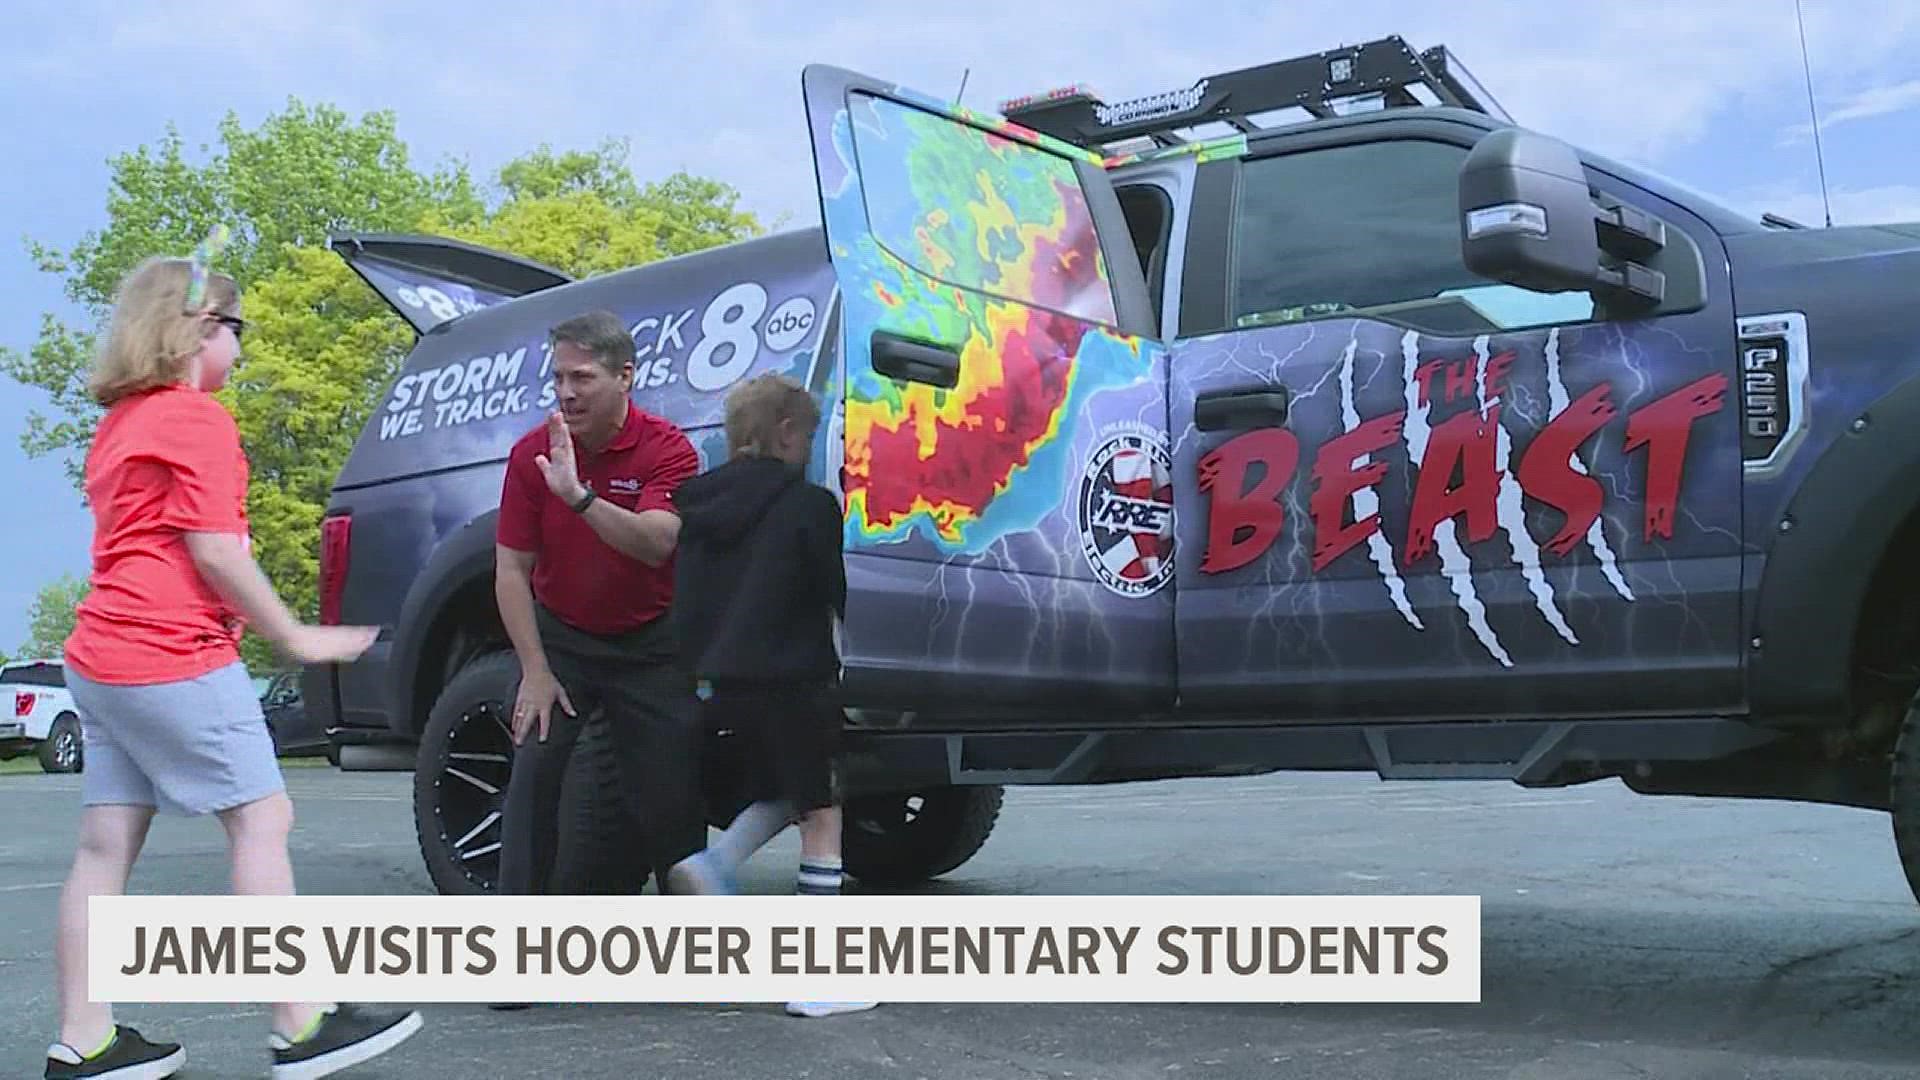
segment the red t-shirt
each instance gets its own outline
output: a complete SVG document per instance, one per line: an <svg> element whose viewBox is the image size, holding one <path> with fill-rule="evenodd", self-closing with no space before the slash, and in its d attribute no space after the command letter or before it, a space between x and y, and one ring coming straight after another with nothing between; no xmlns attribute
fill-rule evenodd
<svg viewBox="0 0 1920 1080"><path fill-rule="evenodd" d="M118 401L100 421L87 459L84 483L94 519L91 590L77 608L75 629L65 647L66 662L83 677L106 684L137 685L190 679L237 661L242 619L200 575L184 539L188 532L234 533L251 543L245 505L249 470L235 421L214 397L179 384Z"/></svg>
<svg viewBox="0 0 1920 1080"><path fill-rule="evenodd" d="M673 562L653 568L610 547L586 520L550 492L534 457L549 450L545 422L518 440L509 455L497 526L497 540L502 546L536 554L531 586L536 599L563 622L592 634L615 634L636 630L667 612L672 598ZM578 477L600 497L628 511L673 510L672 495L680 483L698 473L699 459L688 437L673 423L642 411L629 402L626 420L609 444L595 455L577 450Z"/></svg>

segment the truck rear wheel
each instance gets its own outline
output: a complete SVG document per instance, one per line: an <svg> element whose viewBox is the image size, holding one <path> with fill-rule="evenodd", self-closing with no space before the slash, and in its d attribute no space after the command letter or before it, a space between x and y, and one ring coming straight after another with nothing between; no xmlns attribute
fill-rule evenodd
<svg viewBox="0 0 1920 1080"><path fill-rule="evenodd" d="M1910 702L1895 743L1891 772L1890 797L1891 818L1897 853L1910 888L1916 900L1920 902L1920 694Z"/></svg>
<svg viewBox="0 0 1920 1080"><path fill-rule="evenodd" d="M47 773L77 773L83 771L83 745L81 728L77 717L71 713L61 713L54 721L45 740L38 747L37 755L43 771Z"/></svg>
<svg viewBox="0 0 1920 1080"><path fill-rule="evenodd" d="M843 856L846 872L863 883L883 887L909 886L937 878L961 866L981 849L994 828L1005 794L1000 786L938 787L921 792L864 796L848 800L843 810Z"/></svg>
<svg viewBox="0 0 1920 1080"><path fill-rule="evenodd" d="M513 653L502 651L480 655L463 667L438 696L421 736L414 786L416 830L424 862L437 891L447 895L478 895L498 890L502 817L513 752L508 719L519 668ZM626 811L616 764L602 724L592 717L580 735L561 795L558 850L551 892L558 894L623 894L640 892L650 874L641 858L639 826Z"/></svg>

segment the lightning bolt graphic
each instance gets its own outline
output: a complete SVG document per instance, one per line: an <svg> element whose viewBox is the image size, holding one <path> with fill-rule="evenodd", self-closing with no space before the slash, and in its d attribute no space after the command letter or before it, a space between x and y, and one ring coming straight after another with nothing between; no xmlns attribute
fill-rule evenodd
<svg viewBox="0 0 1920 1080"><path fill-rule="evenodd" d="M1474 634L1491 655L1504 667L1512 668L1514 664L1488 622L1485 607L1478 597L1472 579L1472 566L1456 538L1456 520L1449 518L1436 525L1434 536L1440 554L1442 569ZM1408 330L1403 338L1403 377L1407 414L1404 426L1404 436L1411 462L1424 462L1431 433L1428 417L1431 405L1420 403L1418 368L1418 332Z"/></svg>

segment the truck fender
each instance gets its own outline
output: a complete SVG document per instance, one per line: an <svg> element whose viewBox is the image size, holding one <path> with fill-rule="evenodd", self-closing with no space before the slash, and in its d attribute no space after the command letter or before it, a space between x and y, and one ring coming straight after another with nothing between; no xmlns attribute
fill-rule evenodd
<svg viewBox="0 0 1920 1080"><path fill-rule="evenodd" d="M447 535L438 545L410 587L399 612L389 661L391 726L396 733L416 737L442 673L430 660L429 649L444 628L443 618L457 595L478 580L491 582L494 567L497 508L483 514ZM428 694L426 706L421 705L421 694Z"/></svg>
<svg viewBox="0 0 1920 1080"><path fill-rule="evenodd" d="M1753 633L1760 643L1750 666L1749 687L1752 710L1757 717L1833 718L1837 711L1849 707L1855 634L1872 576L1899 529L1920 506L1920 438L1920 376L1901 383L1855 417L1832 417L1842 429L1801 481L1782 518L1769 524L1771 543L1757 597Z"/></svg>

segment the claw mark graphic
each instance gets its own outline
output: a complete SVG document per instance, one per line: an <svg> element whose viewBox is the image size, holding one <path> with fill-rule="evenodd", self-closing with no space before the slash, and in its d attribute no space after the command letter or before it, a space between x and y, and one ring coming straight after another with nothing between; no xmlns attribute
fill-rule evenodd
<svg viewBox="0 0 1920 1080"><path fill-rule="evenodd" d="M1488 622L1485 606L1478 597L1472 578L1472 566L1456 538L1456 519L1450 517L1438 523L1433 535L1441 558L1442 569L1475 635L1491 656L1505 668L1515 666ZM1408 331L1403 338L1403 377L1407 413L1404 424L1404 435L1411 463L1424 462L1431 431L1428 420L1431 404L1422 402L1418 372L1418 332Z"/></svg>
<svg viewBox="0 0 1920 1080"><path fill-rule="evenodd" d="M1404 580L1396 569L1392 546L1382 531L1376 530L1370 534L1367 541L1369 551L1396 607L1407 621L1416 629L1424 630L1424 625L1408 599ZM1360 426L1360 418L1356 407L1353 380L1353 363L1357 347L1357 339L1350 339L1343 354L1339 372L1343 425L1345 432L1351 433ZM1370 485L1356 490L1350 497L1356 521L1363 520L1379 512L1378 495ZM1371 463L1371 453L1354 464L1362 465Z"/></svg>
<svg viewBox="0 0 1920 1080"><path fill-rule="evenodd" d="M1570 644L1579 645L1579 640L1557 606L1553 590L1542 569L1538 547L1526 527L1522 489L1510 470L1511 441L1505 423L1496 423L1496 449L1495 466L1498 479L1497 520L1510 545L1512 562L1521 569L1543 618ZM1485 419L1493 402L1488 397L1487 372L1489 363L1488 336L1482 335L1475 339L1477 400L1480 416Z"/></svg>
<svg viewBox="0 0 1920 1080"><path fill-rule="evenodd" d="M1602 565L1603 573L1619 595L1630 602L1636 598L1620 571L1605 534L1603 516L1592 521L1587 533L1587 543ZM1549 422L1561 415L1570 405L1570 396L1561 375L1559 347L1560 329L1555 327L1550 330L1545 347L1545 360L1550 399ZM1569 467L1583 476L1591 474L1576 451L1569 456Z"/></svg>

